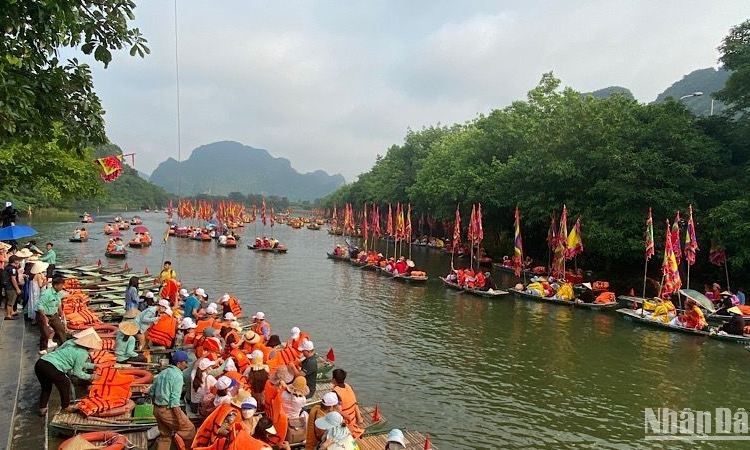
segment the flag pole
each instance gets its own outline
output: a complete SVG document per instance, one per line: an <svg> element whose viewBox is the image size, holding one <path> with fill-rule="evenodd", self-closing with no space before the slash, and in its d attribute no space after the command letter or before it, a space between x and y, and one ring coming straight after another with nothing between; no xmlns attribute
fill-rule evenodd
<svg viewBox="0 0 750 450"><path fill-rule="evenodd" d="M727 291L731 292L729 280L728 268L728 264L725 258L724 264L725 268L725 272L727 284Z"/></svg>
<svg viewBox="0 0 750 450"><path fill-rule="evenodd" d="M642 296L645 300L646 296L646 289L647 277L648 259L646 259L644 271L643 286Z"/></svg>

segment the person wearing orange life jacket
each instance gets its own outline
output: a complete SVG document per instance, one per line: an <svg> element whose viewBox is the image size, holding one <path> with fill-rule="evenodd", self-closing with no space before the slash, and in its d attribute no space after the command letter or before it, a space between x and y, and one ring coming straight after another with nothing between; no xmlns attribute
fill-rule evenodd
<svg viewBox="0 0 750 450"><path fill-rule="evenodd" d="M169 278L164 284L159 294L162 299L168 299L170 303L170 307L177 307L177 300L180 287L179 281L174 278Z"/></svg>
<svg viewBox="0 0 750 450"><path fill-rule="evenodd" d="M251 328L253 331L261 336L264 342L268 341L268 340L271 335L271 325L266 321L264 313L259 311L253 317L253 322Z"/></svg>
<svg viewBox="0 0 750 450"><path fill-rule="evenodd" d="M456 281L459 286L465 286L466 280L466 274L465 270L461 267L459 267L456 271Z"/></svg>
<svg viewBox="0 0 750 450"><path fill-rule="evenodd" d="M395 263L395 267L393 273L395 274L402 275L407 273L408 268L405 256L401 256L397 262Z"/></svg>
<svg viewBox="0 0 750 450"><path fill-rule="evenodd" d="M345 420L345 422L355 439L359 438L364 433L364 421L354 392L350 385L345 382L347 374L343 369L334 369L332 374L333 390L338 396L341 401L341 413Z"/></svg>
<svg viewBox="0 0 750 450"><path fill-rule="evenodd" d="M242 326L235 320L233 320L227 323L222 327L220 335L224 340L224 356L226 356L234 349L240 348L242 342L241 338ZM227 318L233 318L233 316L229 316L229 312Z"/></svg>
<svg viewBox="0 0 750 450"><path fill-rule="evenodd" d="M229 448L230 443L234 440L234 431L238 429L242 430L242 417L239 408L230 401L229 403L223 403L217 406L206 418L198 429L193 442L193 449L205 447L220 449Z"/></svg>
<svg viewBox="0 0 750 450"><path fill-rule="evenodd" d="M168 348L172 346L176 333L177 321L174 317L168 301L165 298L158 301L158 308L159 314L158 319L148 330L146 336L146 340L158 346L163 346Z"/></svg>
<svg viewBox="0 0 750 450"><path fill-rule="evenodd" d="M475 289L480 289L484 286L486 277L484 273L478 270L475 276Z"/></svg>
<svg viewBox="0 0 750 450"><path fill-rule="evenodd" d="M281 345L278 335L271 335L267 343L267 347L271 348L267 361L272 373L276 367L284 365L293 366L299 366L302 356L302 352L297 348Z"/></svg>
<svg viewBox="0 0 750 450"><path fill-rule="evenodd" d="M238 299L232 296L226 292L221 298L219 302L223 309L222 311L224 315L231 312L236 319L242 316L242 311Z"/></svg>
<svg viewBox="0 0 750 450"><path fill-rule="evenodd" d="M301 331L300 328L295 326L291 330L290 334L290 338L286 342L285 347L297 348L306 340L310 340L310 336L306 333Z"/></svg>
<svg viewBox="0 0 750 450"><path fill-rule="evenodd" d="M183 348L190 347L194 345L196 339L196 335L195 330L197 326L191 317L184 317L180 323L178 329L182 336L181 339Z"/></svg>
<svg viewBox="0 0 750 450"><path fill-rule="evenodd" d="M197 336L193 344L194 352L198 358L203 357L207 352L205 348L205 342L209 339L215 342L218 350L219 344L215 340L215 330L211 327L206 327L200 335Z"/></svg>

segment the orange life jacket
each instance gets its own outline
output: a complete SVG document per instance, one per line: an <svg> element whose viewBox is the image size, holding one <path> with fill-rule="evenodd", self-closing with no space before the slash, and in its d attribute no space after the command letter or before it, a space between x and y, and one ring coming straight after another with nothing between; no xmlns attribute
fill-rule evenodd
<svg viewBox="0 0 750 450"><path fill-rule="evenodd" d="M227 303L230 309L234 316L238 318L242 316L242 311L241 307L237 298L231 295Z"/></svg>
<svg viewBox="0 0 750 450"><path fill-rule="evenodd" d="M264 342L268 339L264 334L262 330L264 328L268 330L268 336L272 335L271 334L271 327L270 323L265 320L260 322L256 322L252 324L251 328L254 332L262 337Z"/></svg>
<svg viewBox="0 0 750 450"><path fill-rule="evenodd" d="M304 332L300 332L300 334L298 338L297 339L289 340L286 345L287 347L291 347L295 349L298 349L301 344L306 340L311 340L309 335L308 334Z"/></svg>
<svg viewBox="0 0 750 450"><path fill-rule="evenodd" d="M336 386L333 387L333 391L338 395L341 401L341 410L340 412L344 419L346 424L354 438L357 439L363 434L364 430L358 425L356 411L358 407L356 397L353 390L350 385L345 384L344 387Z"/></svg>
<svg viewBox="0 0 750 450"><path fill-rule="evenodd" d="M77 409L87 417L91 415L123 406L126 404L131 395L130 387L136 377L120 373L117 369L109 368L102 368L96 372L101 376L93 382L88 397L81 400L77 403Z"/></svg>
<svg viewBox="0 0 750 450"><path fill-rule="evenodd" d="M282 394L277 392L277 395L272 399L270 403L266 399L266 414L272 422L277 434L270 436L269 439L275 444L279 445L285 440L288 429L288 419L285 411L283 407Z"/></svg>
<svg viewBox="0 0 750 450"><path fill-rule="evenodd" d="M179 288L179 282L173 278L169 278L165 283L162 289L159 294L162 298L169 299L172 306L176 305Z"/></svg>
<svg viewBox="0 0 750 450"><path fill-rule="evenodd" d="M234 371L225 371L224 375L234 380L238 383L239 389L245 391L249 392L250 390L249 386L246 380L240 372ZM214 387L215 390L215 384Z"/></svg>
<svg viewBox="0 0 750 450"><path fill-rule="evenodd" d="M227 438L220 435L219 431L228 415L232 412L236 414L235 419L231 421L230 428L237 424L241 426L241 412L230 404L222 403L215 408L206 418L198 429L194 438L192 448L197 448L209 446L213 444L218 446L212 448L224 449L227 442Z"/></svg>
<svg viewBox="0 0 750 450"><path fill-rule="evenodd" d="M91 361L96 364L99 364L103 366L110 366L116 363L116 357L114 353L104 350L98 350L90 353L90 357Z"/></svg>
<svg viewBox="0 0 750 450"><path fill-rule="evenodd" d="M197 321L195 331L196 335L202 335L204 329L206 328L213 327L214 323L216 319L211 317L208 317L210 318L199 320Z"/></svg>
<svg viewBox="0 0 750 450"><path fill-rule="evenodd" d="M598 295L595 300L595 303L611 303L615 301L615 295L613 292L605 291Z"/></svg>
<svg viewBox="0 0 750 450"><path fill-rule="evenodd" d="M176 334L177 321L178 320L167 314L161 314L157 322L156 322L147 330L146 338L154 344L166 347L171 347Z"/></svg>
<svg viewBox="0 0 750 450"><path fill-rule="evenodd" d="M229 355L234 359L237 368L240 373L244 373L249 366L251 362L249 358L243 353L241 349L234 349L229 352Z"/></svg>
<svg viewBox="0 0 750 450"><path fill-rule="evenodd" d="M230 355L232 348L230 345L230 336L232 337L231 342L236 345L241 342L240 334L236 329L232 328L227 333L225 337L225 343L223 356L226 358Z"/></svg>

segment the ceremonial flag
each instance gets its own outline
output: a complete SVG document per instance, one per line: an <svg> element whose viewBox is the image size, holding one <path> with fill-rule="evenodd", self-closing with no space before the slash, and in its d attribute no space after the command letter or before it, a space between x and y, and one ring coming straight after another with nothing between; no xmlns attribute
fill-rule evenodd
<svg viewBox="0 0 750 450"><path fill-rule="evenodd" d="M665 246L664 257L662 267L664 281L660 295L665 294L671 294L678 291L682 285L674 250L672 246L672 241L670 233L670 227L668 219L666 221Z"/></svg>
<svg viewBox="0 0 750 450"><path fill-rule="evenodd" d="M113 155L95 159L94 161L101 169L100 175L103 181L108 182L112 182L120 176L122 172L122 162L123 158L122 153L118 155Z"/></svg>
<svg viewBox="0 0 750 450"><path fill-rule="evenodd" d="M373 202L372 217L372 229L373 239L381 237L381 229L379 221L379 207Z"/></svg>
<svg viewBox="0 0 750 450"><path fill-rule="evenodd" d="M257 210L257 206L255 202L253 202L251 213L250 222L253 223L256 221Z"/></svg>
<svg viewBox="0 0 750 450"><path fill-rule="evenodd" d="M402 204L398 202L397 206L396 231L396 240L403 239L405 234L405 225Z"/></svg>
<svg viewBox="0 0 750 450"><path fill-rule="evenodd" d="M365 202L364 204L362 216L362 236L364 241L365 249L367 248L368 233L367 212L367 203Z"/></svg>
<svg viewBox="0 0 750 450"><path fill-rule="evenodd" d="M390 203L388 205L388 211L386 225L386 232L388 236L389 237L393 236L393 224L392 207Z"/></svg>
<svg viewBox="0 0 750 450"><path fill-rule="evenodd" d="M520 277L523 264L523 249L521 232L520 225L520 216L518 206L516 206L515 211L515 236L514 253L513 264L515 276Z"/></svg>
<svg viewBox="0 0 750 450"><path fill-rule="evenodd" d="M265 226L266 226L266 203L264 198L262 199L261 212L261 217L262 225Z"/></svg>
<svg viewBox="0 0 750 450"><path fill-rule="evenodd" d="M653 226L652 211L650 207L649 208L648 217L646 223L645 251L645 257L646 261L650 260L650 259L655 253L654 233Z"/></svg>
<svg viewBox="0 0 750 450"><path fill-rule="evenodd" d="M270 226L273 227L274 227L275 221L275 216L273 204L272 203L270 210Z"/></svg>
<svg viewBox="0 0 750 450"><path fill-rule="evenodd" d="M582 253L584 249L581 234L581 226L580 217L579 215L573 228L567 236L567 240L566 259L570 259L574 258L577 254Z"/></svg>
<svg viewBox="0 0 750 450"><path fill-rule="evenodd" d="M455 215L454 228L452 240L452 248L454 253L457 251L460 245L460 238L461 234L460 215L459 207L457 204Z"/></svg>
<svg viewBox="0 0 750 450"><path fill-rule="evenodd" d="M689 216L687 224L685 239L684 250L684 254L687 261L689 265L694 265L695 261L695 254L697 250L699 250L695 233L695 228L692 211L692 205L689 205Z"/></svg>
<svg viewBox="0 0 750 450"><path fill-rule="evenodd" d="M675 220L672 225L670 236L672 241L672 248L675 255L676 260L678 267L681 262L682 251L681 250L679 223L680 221L680 215L679 210L676 214Z"/></svg>
<svg viewBox="0 0 750 450"><path fill-rule="evenodd" d="M567 240L566 241L567 233L567 210L566 205L564 205L560 221L560 226L556 241L557 241L554 252L553 263L553 273L558 277L564 277L565 259Z"/></svg>
<svg viewBox="0 0 750 450"><path fill-rule="evenodd" d="M474 243L475 245L479 245L483 239L483 233L482 214L481 203L479 203L477 209L475 220Z"/></svg>
<svg viewBox="0 0 750 450"><path fill-rule="evenodd" d="M472 204L472 209L471 211L470 220L467 231L467 240L472 246L475 242L476 231L476 205Z"/></svg>
<svg viewBox="0 0 750 450"><path fill-rule="evenodd" d="M554 252L557 246L557 227L556 218L553 212L551 215L551 220L550 227L548 231L547 241L549 249Z"/></svg>
<svg viewBox="0 0 750 450"><path fill-rule="evenodd" d="M710 249L709 258L710 262L715 265L720 266L726 263L726 253L725 249L717 244L715 240L712 240Z"/></svg>
<svg viewBox="0 0 750 450"><path fill-rule="evenodd" d="M406 217L406 222L404 234L407 241L407 242L411 242L412 234L411 212L411 206L409 202Z"/></svg>

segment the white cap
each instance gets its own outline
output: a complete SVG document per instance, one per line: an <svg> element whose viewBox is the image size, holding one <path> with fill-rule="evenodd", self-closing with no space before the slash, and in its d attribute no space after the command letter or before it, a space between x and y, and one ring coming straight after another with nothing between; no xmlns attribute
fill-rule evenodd
<svg viewBox="0 0 750 450"><path fill-rule="evenodd" d="M148 298L150 299L154 298L154 293L150 291L149 291L144 294L145 299L146 298Z"/></svg>
<svg viewBox="0 0 750 450"><path fill-rule="evenodd" d="M232 379L226 376L222 376L217 380L216 385L216 389L221 390L228 389L232 384Z"/></svg>
<svg viewBox="0 0 750 450"><path fill-rule="evenodd" d="M164 313L168 314L169 316L173 316L173 312L171 308L169 308L169 307L165 309Z"/></svg>
<svg viewBox="0 0 750 450"><path fill-rule="evenodd" d="M218 308L216 304L214 303L210 303L206 309L206 312L209 314L217 314L218 312Z"/></svg>
<svg viewBox="0 0 750 450"><path fill-rule="evenodd" d="M227 358L224 368L226 372L236 372L238 371L234 361L234 359L230 358L228 360Z"/></svg>
<svg viewBox="0 0 750 450"><path fill-rule="evenodd" d="M292 339L296 339L299 338L301 330L297 327L293 327L291 330L291 337Z"/></svg>
<svg viewBox="0 0 750 450"><path fill-rule="evenodd" d="M324 394L322 398L322 404L329 407L332 406L336 406L340 400L335 392L329 392L325 394Z"/></svg>
<svg viewBox="0 0 750 450"><path fill-rule="evenodd" d="M158 302L158 306L164 307L166 308L170 308L171 306L169 301L165 299L160 299Z"/></svg>
<svg viewBox="0 0 750 450"><path fill-rule="evenodd" d="M314 346L312 341L305 339L298 348L299 351L310 351L314 350Z"/></svg>
<svg viewBox="0 0 750 450"><path fill-rule="evenodd" d="M12 206L12 202L8 201L6 201L5 204L6 207L8 207Z"/></svg>
<svg viewBox="0 0 750 450"><path fill-rule="evenodd" d="M206 370L211 367L215 364L215 362L208 358L203 357L200 361L199 360L198 366L200 370Z"/></svg>
<svg viewBox="0 0 750 450"><path fill-rule="evenodd" d="M256 349L251 352L250 355L251 358L260 357L264 357L264 354L262 350Z"/></svg>
<svg viewBox="0 0 750 450"><path fill-rule="evenodd" d="M231 296L227 293L226 293L221 297L220 301L221 303L225 303L229 301L230 297Z"/></svg>
<svg viewBox="0 0 750 450"><path fill-rule="evenodd" d="M259 311L252 317L255 319L263 320L265 319L265 315L264 313Z"/></svg>
<svg viewBox="0 0 750 450"><path fill-rule="evenodd" d="M227 321L236 321L236 318L232 312L227 312L224 316L224 320Z"/></svg>
<svg viewBox="0 0 750 450"><path fill-rule="evenodd" d="M179 290L179 295L182 297L188 297L189 294L188 293L187 289L183 288Z"/></svg>
<svg viewBox="0 0 750 450"><path fill-rule="evenodd" d="M195 290L195 294L201 297L202 297L206 298L207 296L204 289L202 288L198 288Z"/></svg>
<svg viewBox="0 0 750 450"><path fill-rule="evenodd" d="M182 330L197 328L197 326L191 317L184 317L178 328Z"/></svg>

